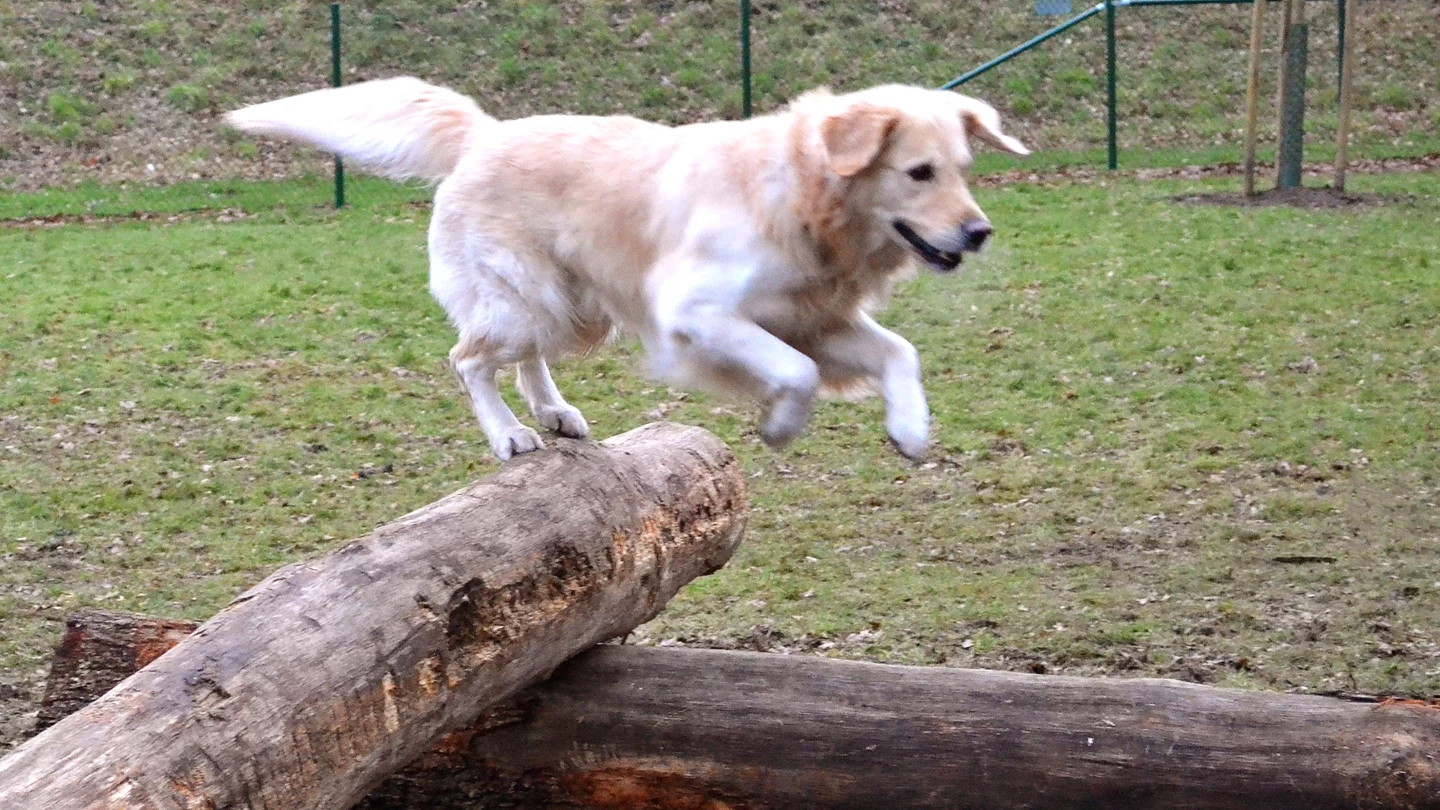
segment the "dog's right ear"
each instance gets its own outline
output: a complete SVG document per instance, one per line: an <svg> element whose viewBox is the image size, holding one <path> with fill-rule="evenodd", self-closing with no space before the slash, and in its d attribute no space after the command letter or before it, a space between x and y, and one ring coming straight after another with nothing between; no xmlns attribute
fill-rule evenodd
<svg viewBox="0 0 1440 810"><path fill-rule="evenodd" d="M975 137L1003 151L1018 155L1028 155L1032 152L1018 140L1002 132L998 112L991 106L977 99L960 94L954 93L955 102L960 111L962 121L968 135Z"/></svg>
<svg viewBox="0 0 1440 810"><path fill-rule="evenodd" d="M882 152L889 136L899 122L899 114L895 111L869 104L856 104L843 111L824 118L820 125L820 135L827 151L831 170L841 177L852 177L872 165Z"/></svg>

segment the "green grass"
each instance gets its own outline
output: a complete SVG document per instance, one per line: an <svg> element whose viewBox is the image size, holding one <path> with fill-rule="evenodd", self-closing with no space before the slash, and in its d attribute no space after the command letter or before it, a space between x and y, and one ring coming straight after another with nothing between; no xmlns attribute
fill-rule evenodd
<svg viewBox="0 0 1440 810"><path fill-rule="evenodd" d="M746 544L727 568L693 585L633 640L808 650L888 661L1087 673L1154 674L1242 686L1436 695L1440 690L1440 526L1436 389L1440 382L1440 176L1353 176L1353 190L1402 196L1402 202L1355 211L1243 210L1174 202L1173 195L1233 187L1233 181L1017 185L978 192L998 231L992 250L958 277L925 274L904 288L882 319L918 345L936 419L929 462L909 465L886 446L879 403L825 403L794 448L774 454L758 443L753 407L670 390L644 378L630 342L557 366L559 384L603 437L649 422L653 411L715 431L741 455L755 503ZM495 467L443 360L453 336L425 289L424 212L415 188L357 185L355 210L326 210L320 181L126 190L96 187L6 200L5 214L247 208L256 216L221 224L212 213L151 221L0 230L0 614L0 680L35 680L68 612L85 604L203 619L280 564L320 552L434 499Z"/></svg>

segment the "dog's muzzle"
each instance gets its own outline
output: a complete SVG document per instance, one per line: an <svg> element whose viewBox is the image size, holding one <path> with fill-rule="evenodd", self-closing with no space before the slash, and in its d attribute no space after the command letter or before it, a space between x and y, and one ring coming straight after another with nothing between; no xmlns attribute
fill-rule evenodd
<svg viewBox="0 0 1440 810"><path fill-rule="evenodd" d="M921 237L903 221L897 219L891 223L897 233L909 243L924 260L934 268L942 272L952 271L962 263L964 252L976 252L983 246L993 232L991 225L986 220L976 219L964 223L954 234L939 245L930 242Z"/></svg>

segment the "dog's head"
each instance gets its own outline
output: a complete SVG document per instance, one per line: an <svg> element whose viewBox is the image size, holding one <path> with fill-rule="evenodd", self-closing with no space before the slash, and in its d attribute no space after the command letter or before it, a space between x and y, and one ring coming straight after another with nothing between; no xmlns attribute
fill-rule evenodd
<svg viewBox="0 0 1440 810"><path fill-rule="evenodd" d="M984 102L951 92L900 86L886 86L830 98L818 122L819 138L824 147L829 171L845 183L843 195L852 215L868 219L873 233L879 233L910 251L931 268L945 273L958 267L965 253L979 250L993 230L966 185L966 175L972 162L969 140L975 138L1009 153L1022 155L1030 153L1023 144L1002 132L997 112Z"/></svg>

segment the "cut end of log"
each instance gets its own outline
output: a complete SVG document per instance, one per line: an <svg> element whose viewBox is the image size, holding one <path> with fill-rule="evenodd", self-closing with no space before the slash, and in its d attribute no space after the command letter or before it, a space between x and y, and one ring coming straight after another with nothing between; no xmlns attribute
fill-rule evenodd
<svg viewBox="0 0 1440 810"><path fill-rule="evenodd" d="M38 733L93 701L95 697L108 691L131 673L147 666L195 630L195 622L144 618L131 614L86 608L71 615L54 658L35 725Z"/></svg>

